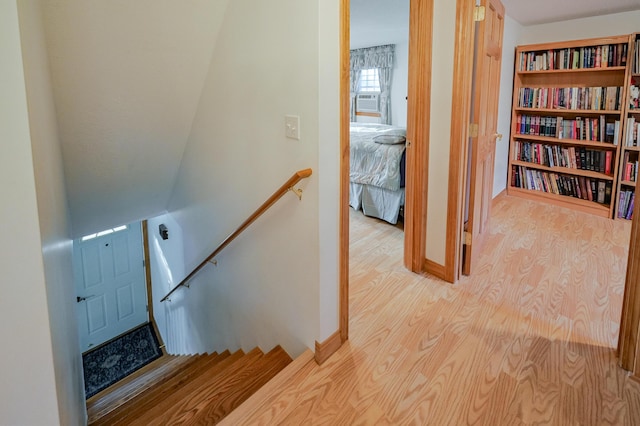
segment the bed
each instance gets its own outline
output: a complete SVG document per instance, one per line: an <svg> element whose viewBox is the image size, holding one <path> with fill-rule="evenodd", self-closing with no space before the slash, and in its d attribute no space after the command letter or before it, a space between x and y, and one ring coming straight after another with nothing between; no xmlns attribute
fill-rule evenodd
<svg viewBox="0 0 640 426"><path fill-rule="evenodd" d="M404 205L405 195L404 187L405 149L406 129L387 125L364 123L351 123L350 130L350 206L356 210L362 210L365 215L378 218L393 224L397 223L400 211Z"/></svg>

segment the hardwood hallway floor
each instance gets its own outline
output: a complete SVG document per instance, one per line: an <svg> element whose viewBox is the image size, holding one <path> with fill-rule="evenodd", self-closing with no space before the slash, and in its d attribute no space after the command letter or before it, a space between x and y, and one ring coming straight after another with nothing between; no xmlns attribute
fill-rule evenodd
<svg viewBox="0 0 640 426"><path fill-rule="evenodd" d="M541 424L564 425L640 425L640 386L616 365L615 350L619 325L630 223L610 220L502 195L495 202L491 222L491 233L478 270L454 286L431 277L411 274L402 265L402 230L352 211L351 226L350 340L321 367L309 362L262 404L243 406L234 424L325 424L508 425Z"/></svg>

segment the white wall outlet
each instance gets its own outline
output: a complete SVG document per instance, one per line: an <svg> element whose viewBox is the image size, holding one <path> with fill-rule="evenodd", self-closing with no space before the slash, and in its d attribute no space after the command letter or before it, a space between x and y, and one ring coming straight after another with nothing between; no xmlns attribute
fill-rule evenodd
<svg viewBox="0 0 640 426"><path fill-rule="evenodd" d="M287 138L295 139L300 141L300 117L292 115L285 115L285 133Z"/></svg>

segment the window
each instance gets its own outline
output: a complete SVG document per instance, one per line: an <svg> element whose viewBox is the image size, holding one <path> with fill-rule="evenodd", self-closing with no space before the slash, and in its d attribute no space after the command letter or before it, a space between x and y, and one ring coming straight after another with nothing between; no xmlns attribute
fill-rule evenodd
<svg viewBox="0 0 640 426"><path fill-rule="evenodd" d="M380 87L379 83L378 70L377 68L373 68L369 69L365 69L361 70L359 86L359 92L380 92Z"/></svg>
<svg viewBox="0 0 640 426"><path fill-rule="evenodd" d="M83 242L94 238L99 237L127 229L127 228L126 224L125 226L121 226L114 228L109 229L96 233L87 235L82 237L81 240Z"/></svg>

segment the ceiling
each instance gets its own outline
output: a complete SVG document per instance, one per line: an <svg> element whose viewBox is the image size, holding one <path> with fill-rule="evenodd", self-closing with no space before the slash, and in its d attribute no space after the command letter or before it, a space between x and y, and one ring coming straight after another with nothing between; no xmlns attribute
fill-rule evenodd
<svg viewBox="0 0 640 426"><path fill-rule="evenodd" d="M533 1L519 0L502 0L506 10L506 14L523 25L530 25L561 21L579 18L617 13L635 10L640 10L640 0L537 0Z"/></svg>
<svg viewBox="0 0 640 426"><path fill-rule="evenodd" d="M538 0L534 1L520 0L502 0L506 10L507 15L523 25L530 25L560 21L636 10L640 10L640 0ZM352 40L355 39L356 44L363 38L362 34L372 34L376 32L393 32L406 27L408 23L409 7L409 0L351 0L351 22Z"/></svg>
<svg viewBox="0 0 640 426"><path fill-rule="evenodd" d="M222 23L227 1L193 0L186 2L147 0L120 0L98 1L72 0L47 0L43 9L48 50L74 237L80 236L156 215L165 211L170 197L210 63L216 38Z"/></svg>

